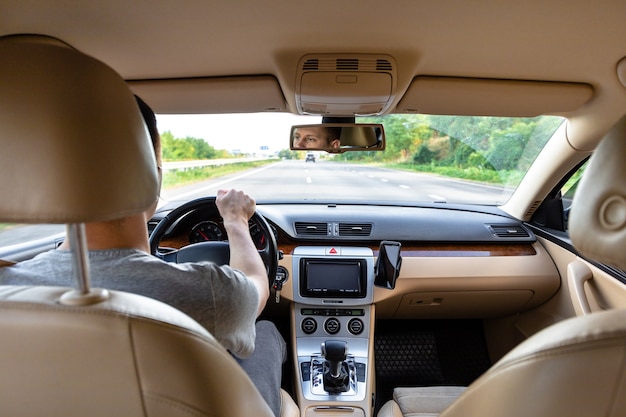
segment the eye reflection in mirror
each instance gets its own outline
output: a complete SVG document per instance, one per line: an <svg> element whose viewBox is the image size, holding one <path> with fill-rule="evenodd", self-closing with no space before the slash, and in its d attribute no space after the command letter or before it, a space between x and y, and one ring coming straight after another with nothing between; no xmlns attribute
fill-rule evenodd
<svg viewBox="0 0 626 417"><path fill-rule="evenodd" d="M332 153L341 153L349 151L377 151L385 149L385 136L382 124L364 124L346 123L342 124L332 123L326 123L314 125L301 125L293 126L291 130L290 141L290 150L320 150Z"/></svg>

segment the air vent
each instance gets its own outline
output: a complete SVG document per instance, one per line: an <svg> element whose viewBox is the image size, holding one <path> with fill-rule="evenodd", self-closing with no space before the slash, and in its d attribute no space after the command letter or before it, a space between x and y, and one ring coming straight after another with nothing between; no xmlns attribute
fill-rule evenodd
<svg viewBox="0 0 626 417"><path fill-rule="evenodd" d="M376 59L376 70L379 71L392 71L393 67L390 61L382 59L378 59L377 61Z"/></svg>
<svg viewBox="0 0 626 417"><path fill-rule="evenodd" d="M357 71L380 72L391 72L395 70L391 61L387 59L363 58L329 58L312 58L304 60L301 67L303 71Z"/></svg>
<svg viewBox="0 0 626 417"><path fill-rule="evenodd" d="M155 220L150 220L147 222L148 234L150 235L159 223L161 221Z"/></svg>
<svg viewBox="0 0 626 417"><path fill-rule="evenodd" d="M526 229L521 226L517 225L489 225L488 227L495 236L502 238L526 238L531 237L529 233Z"/></svg>
<svg viewBox="0 0 626 417"><path fill-rule="evenodd" d="M357 236L361 237L366 236L370 236L372 228L372 224L356 223L340 223L338 228L339 232L339 236Z"/></svg>
<svg viewBox="0 0 626 417"><path fill-rule="evenodd" d="M319 60L317 59L308 59L303 63L302 68L305 71L317 71L319 68Z"/></svg>
<svg viewBox="0 0 626 417"><path fill-rule="evenodd" d="M543 201L540 200L536 201L531 205L526 213L526 218L531 218L539 206L540 206L542 202Z"/></svg>
<svg viewBox="0 0 626 417"><path fill-rule="evenodd" d="M355 71L359 69L359 60L357 59L337 59L336 64L336 69L339 70L353 70Z"/></svg>
<svg viewBox="0 0 626 417"><path fill-rule="evenodd" d="M328 233L328 223L314 223L296 222L295 224L296 234L302 236L326 236Z"/></svg>

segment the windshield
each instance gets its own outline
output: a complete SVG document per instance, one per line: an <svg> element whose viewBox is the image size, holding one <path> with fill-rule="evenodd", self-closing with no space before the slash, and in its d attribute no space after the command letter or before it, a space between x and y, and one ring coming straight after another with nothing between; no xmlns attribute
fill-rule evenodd
<svg viewBox="0 0 626 417"><path fill-rule="evenodd" d="M360 118L359 123L383 123L386 137L386 150L377 152L367 151L333 154L317 151L289 151L291 125L320 123L322 118L276 113L219 115L161 115L157 117L162 139L163 163L163 184L159 204L216 195L218 189L231 188L243 190L255 198L258 203L297 202L388 204L416 205L427 203L442 203L496 205L506 202L540 151L564 119L557 117L518 118L400 115ZM65 229L64 225L20 225L0 223L0 248L58 235L61 240Z"/></svg>
<svg viewBox="0 0 626 417"><path fill-rule="evenodd" d="M422 115L416 114L358 118L358 123L383 123L386 136L386 149L381 152L348 152L341 154L289 150L289 135L292 124L321 123L321 117L263 113L246 115L160 115L157 120L163 137L164 189L161 196L166 200L186 199L215 194L218 188L239 188L261 201L315 201L333 203L451 203L497 205L506 202L542 148L564 119L558 117L514 118ZM206 160L207 166L200 169L198 160ZM226 169L226 163L235 165ZM247 171L251 166L259 169Z"/></svg>

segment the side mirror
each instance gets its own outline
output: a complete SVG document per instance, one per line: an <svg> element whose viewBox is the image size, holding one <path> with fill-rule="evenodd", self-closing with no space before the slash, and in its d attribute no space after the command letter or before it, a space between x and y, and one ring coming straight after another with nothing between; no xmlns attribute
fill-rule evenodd
<svg viewBox="0 0 626 417"><path fill-rule="evenodd" d="M375 276L374 285L394 290L396 281L399 275L402 262L401 251L401 245L399 242L391 241L382 241L379 246L379 254L374 268Z"/></svg>
<svg viewBox="0 0 626 417"><path fill-rule="evenodd" d="M383 124L328 123L308 125L296 125L291 128L290 141L290 150L319 150L331 153L341 153L351 151L381 151L385 149L385 137Z"/></svg>

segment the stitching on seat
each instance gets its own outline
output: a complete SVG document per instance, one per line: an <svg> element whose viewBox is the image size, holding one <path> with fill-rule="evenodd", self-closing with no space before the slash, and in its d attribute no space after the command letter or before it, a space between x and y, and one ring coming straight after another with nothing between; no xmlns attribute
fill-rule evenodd
<svg viewBox="0 0 626 417"><path fill-rule="evenodd" d="M127 327L129 342L130 342L133 361L133 366L138 387L140 392L143 393L144 389L138 366L137 352L136 352L134 336L131 321L127 319ZM144 395L141 395L140 398L144 416L148 416L148 411L147 406Z"/></svg>
<svg viewBox="0 0 626 417"><path fill-rule="evenodd" d="M129 312L112 308L107 310L101 309L91 309L83 307L62 306L50 305L45 305L29 302L10 300L0 300L0 310L11 308L15 308L24 310L57 312L64 314L75 314L78 312L81 314L101 316L117 317L120 319L127 320L131 319L169 328L173 330L183 332L203 340L214 341L208 338L203 334L197 332L192 329L186 328L181 325L170 323L153 318L142 316ZM212 336L210 333L208 333L211 338Z"/></svg>
<svg viewBox="0 0 626 417"><path fill-rule="evenodd" d="M155 393L144 391L143 394L146 399L149 399L161 404L169 406L190 416L203 417L209 417L214 415L213 413L207 414L191 406L165 396Z"/></svg>

